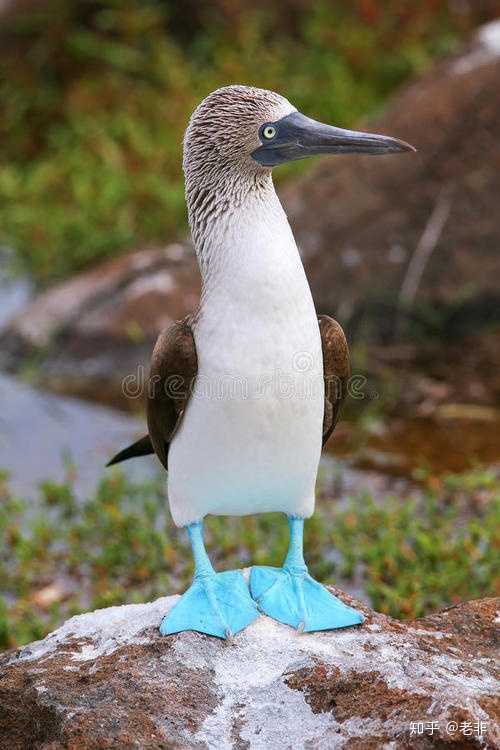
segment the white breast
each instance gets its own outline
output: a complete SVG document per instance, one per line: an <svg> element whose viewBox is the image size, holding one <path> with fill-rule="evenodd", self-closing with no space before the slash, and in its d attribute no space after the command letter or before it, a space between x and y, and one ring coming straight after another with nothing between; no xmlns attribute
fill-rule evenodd
<svg viewBox="0 0 500 750"><path fill-rule="evenodd" d="M322 357L319 329L311 295L292 233L278 199L273 192L263 200L258 197L225 223L214 249L218 254L205 281L200 317L194 331L198 358L198 378L180 429L174 439L169 451L169 500L175 522L179 525L191 523L209 513L235 515L277 511L306 516L312 513L314 505L314 488L321 447L324 394Z"/></svg>

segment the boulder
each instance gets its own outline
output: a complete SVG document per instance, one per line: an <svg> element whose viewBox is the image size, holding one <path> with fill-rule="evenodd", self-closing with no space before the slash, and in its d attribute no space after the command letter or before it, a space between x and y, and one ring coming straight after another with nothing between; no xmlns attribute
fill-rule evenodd
<svg viewBox="0 0 500 750"><path fill-rule="evenodd" d="M400 622L372 611L333 588L337 595L365 611L366 621L361 628L302 635L263 616L228 642L191 632L165 638L158 635L159 622L178 597L165 597L152 603L118 606L74 617L49 636L0 659L0 746L9 750L79 750L107 748L178 748L256 750L351 748L355 750L383 748L500 748L498 675L495 671L495 625L498 603L492 599L470 601L414 622Z"/></svg>
<svg viewBox="0 0 500 750"><path fill-rule="evenodd" d="M5 369L16 372L27 358L36 364L38 381L56 391L83 396L108 403L123 404L122 382L125 377L135 378L135 390L127 395L137 399L141 395L142 367L148 366L153 345L159 332L194 309L198 303L200 284L194 253L189 246L176 243L165 247L139 250L112 260L46 290L11 319L0 333L1 352L0 363Z"/></svg>

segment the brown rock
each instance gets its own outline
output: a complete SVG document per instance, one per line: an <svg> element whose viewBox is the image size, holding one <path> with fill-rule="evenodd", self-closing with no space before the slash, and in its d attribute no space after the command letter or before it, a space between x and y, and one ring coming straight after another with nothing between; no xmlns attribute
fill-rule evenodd
<svg viewBox="0 0 500 750"><path fill-rule="evenodd" d="M15 370L26 357L35 356L39 362L39 380L56 391L88 396L93 400L120 402L123 377L135 375L140 379L139 367L148 366L153 345L159 332L195 308L198 302L200 282L194 254L188 246L173 244L166 247L138 251L110 261L51 288L41 294L19 314L14 317L0 335L3 365L10 370Z"/></svg>
<svg viewBox="0 0 500 750"><path fill-rule="evenodd" d="M357 629L302 635L263 616L228 643L192 632L162 639L156 630L163 614L177 599L171 596L149 604L115 607L75 617L45 639L0 659L0 748L40 750L120 748L241 748L274 750L308 748L495 748L500 747L498 723L500 709L498 673L495 669L497 601L490 599L465 603L418 621L403 623L365 609L366 623ZM335 592L351 604L345 593Z"/></svg>

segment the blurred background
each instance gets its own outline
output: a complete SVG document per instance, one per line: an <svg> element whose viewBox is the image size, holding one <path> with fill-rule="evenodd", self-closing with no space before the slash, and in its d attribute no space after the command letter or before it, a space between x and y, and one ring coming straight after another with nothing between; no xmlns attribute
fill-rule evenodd
<svg viewBox="0 0 500 750"><path fill-rule="evenodd" d="M358 386L322 459L316 513L307 526L311 571L396 617L416 617L460 600L493 594L499 588L500 446L500 0L338 0L285 0L279 4L225 0L188 2L154 1L3 0L0 4L0 544L0 648L39 638L70 614L100 606L146 599L180 590L191 577L191 563L184 535L172 526L165 504L165 482L154 460L142 459L122 471L104 472L106 459L145 430L140 383L158 332L196 306L200 280L187 231L181 167L181 139L192 109L213 88L235 82L276 89L310 116L336 125L372 129L405 139L419 148L416 156L349 157L303 162L275 171L278 188L298 240L318 311L336 316L348 334ZM209 519L209 542L215 565L280 564L288 540L283 518Z"/></svg>

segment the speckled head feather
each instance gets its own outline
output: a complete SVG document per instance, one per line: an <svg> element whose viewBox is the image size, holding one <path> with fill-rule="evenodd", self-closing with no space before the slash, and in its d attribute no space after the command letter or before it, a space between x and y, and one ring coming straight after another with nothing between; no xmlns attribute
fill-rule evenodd
<svg viewBox="0 0 500 750"><path fill-rule="evenodd" d="M183 164L187 183L195 179L217 183L218 171L227 174L228 169L254 173L263 169L249 156L260 144L258 133L260 126L266 122L277 120L296 110L288 100L276 93L268 90L238 85L233 85L218 89L207 96L193 112L185 135Z"/></svg>
<svg viewBox="0 0 500 750"><path fill-rule="evenodd" d="M240 85L233 85L218 89L207 96L193 112L185 134L183 162L189 218L195 241L200 229L211 218L234 205L240 204L249 190L258 189L270 182L270 168L261 166L251 157L251 153L260 145L259 129L264 123L275 121L296 110L290 102L279 94L268 90Z"/></svg>

